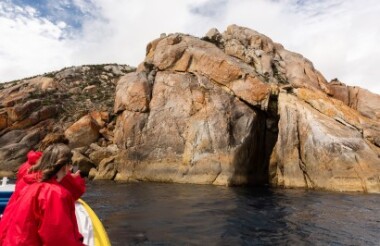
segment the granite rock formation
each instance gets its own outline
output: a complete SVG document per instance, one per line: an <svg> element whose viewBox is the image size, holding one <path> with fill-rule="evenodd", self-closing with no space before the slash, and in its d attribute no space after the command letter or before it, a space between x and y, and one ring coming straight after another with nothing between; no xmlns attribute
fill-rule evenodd
<svg viewBox="0 0 380 246"><path fill-rule="evenodd" d="M27 152L32 149L37 149L41 146L55 134L61 134L65 132L73 148L82 147L81 152L87 152L89 143L96 142L105 145L110 142L109 135L103 136L101 132L106 133L114 127L115 122L112 111L114 102L116 84L119 77L134 70L134 68L125 65L108 64L104 65L93 65L65 68L59 71L11 82L0 84L0 174L12 176L20 164L25 161ZM89 169L85 168L87 174Z"/></svg>
<svg viewBox="0 0 380 246"><path fill-rule="evenodd" d="M49 136L57 132L65 133L74 152L73 161L93 179L113 179L121 182L148 181L227 185L243 185L247 184L318 189L380 193L380 96L358 87L348 86L336 79L328 82L312 63L301 55L289 51L266 36L247 28L231 25L222 33L212 28L202 39L183 34L163 35L147 45L145 60L134 70L128 66L114 65L74 67L49 74L2 85L0 93L0 168L3 174L12 174L25 157L26 152L31 148L36 148Z"/></svg>
<svg viewBox="0 0 380 246"><path fill-rule="evenodd" d="M380 192L380 151L379 96L363 89L348 87L335 81L329 82L314 68L312 63L300 55L286 50L266 36L242 27L231 25L223 34L212 28L202 39L182 34L174 34L155 40L148 44L146 58L136 71L121 78L116 89L115 110L117 117L114 140L120 150L118 157L116 180L134 180L229 185L269 183L274 186L293 187L347 191Z"/></svg>

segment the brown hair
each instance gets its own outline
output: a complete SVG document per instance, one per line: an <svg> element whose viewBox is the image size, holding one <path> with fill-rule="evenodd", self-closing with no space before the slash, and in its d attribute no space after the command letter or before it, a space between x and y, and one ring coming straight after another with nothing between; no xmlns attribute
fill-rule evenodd
<svg viewBox="0 0 380 246"><path fill-rule="evenodd" d="M37 171L42 171L42 177L41 181L46 181L53 177L62 167L71 162L72 154L70 148L64 144L60 143L51 145L45 149L42 156L38 162L33 166L29 169L29 173Z"/></svg>
<svg viewBox="0 0 380 246"><path fill-rule="evenodd" d="M48 133L40 143L39 147L38 148L39 151L43 151L48 147L53 144L59 143L68 144L70 143L63 133Z"/></svg>

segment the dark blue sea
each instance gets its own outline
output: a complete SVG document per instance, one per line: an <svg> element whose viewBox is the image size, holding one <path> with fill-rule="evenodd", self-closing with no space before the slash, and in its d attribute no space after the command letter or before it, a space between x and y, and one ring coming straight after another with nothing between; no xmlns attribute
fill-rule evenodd
<svg viewBox="0 0 380 246"><path fill-rule="evenodd" d="M117 184L110 181L89 181L84 199L95 211L102 221L109 235L112 245L375 245L380 246L380 195L374 195L350 193L338 193L318 191L308 191L300 189L281 189L242 187L228 187L205 185L146 183Z"/></svg>

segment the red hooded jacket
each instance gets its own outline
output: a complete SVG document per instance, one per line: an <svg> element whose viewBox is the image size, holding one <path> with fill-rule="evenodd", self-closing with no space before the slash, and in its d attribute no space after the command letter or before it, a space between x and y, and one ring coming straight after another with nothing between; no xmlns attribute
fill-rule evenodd
<svg viewBox="0 0 380 246"><path fill-rule="evenodd" d="M9 224L13 222L9 220L13 217L8 214L13 214L14 208L19 206L19 200L20 196L24 193L23 189L27 189L28 186L40 180L41 176L40 172L28 174L28 170L37 162L42 155L42 152L29 151L27 155L28 159L26 162L21 165L18 171L15 190L10 199L5 209L3 217L0 222L0 246L1 246L3 241L1 238L5 237ZM59 183L55 182L65 188L71 195L74 201L81 197L85 191L85 180L79 176L74 177L70 174L67 174ZM75 230L76 238L81 238L80 232L79 234L76 218L74 215L75 219L71 221L75 224Z"/></svg>
<svg viewBox="0 0 380 246"><path fill-rule="evenodd" d="M61 185L53 178L45 182L38 182L38 173L24 175L24 181L28 184L21 192L15 203L10 206L7 213L5 213L0 223L0 245L19 246L25 245L32 246L36 245L57 246L71 246L83 245L81 242L81 236L78 230L75 212L74 200L70 192Z"/></svg>
<svg viewBox="0 0 380 246"><path fill-rule="evenodd" d="M19 167L16 178L16 188L17 189L19 185L24 185L18 183L23 182L23 176L28 173L29 168L36 164L37 161L41 158L42 154L43 153L38 151L36 152L32 150L27 153L27 161L25 162ZM22 187L21 188L22 190Z"/></svg>
<svg viewBox="0 0 380 246"><path fill-rule="evenodd" d="M15 190L9 200L4 212L5 213L8 207L18 198L20 191L24 189L28 185L23 178L27 174L29 169L34 165L35 165L42 155L42 152L35 152L32 150L27 153L27 161L20 166L17 173L16 185ZM75 200L79 199L83 195L85 191L85 180L79 176L75 177L71 175L66 175L59 183L68 190L72 195ZM38 179L38 177L35 178Z"/></svg>

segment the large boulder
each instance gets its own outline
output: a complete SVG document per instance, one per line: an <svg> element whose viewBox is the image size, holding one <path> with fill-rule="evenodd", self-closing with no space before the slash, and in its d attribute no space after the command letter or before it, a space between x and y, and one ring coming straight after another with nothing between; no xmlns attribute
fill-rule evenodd
<svg viewBox="0 0 380 246"><path fill-rule="evenodd" d="M72 160L73 165L78 167L78 168L81 172L82 175L87 176L88 176L89 173L91 169L95 167L94 163L88 158L76 150L73 151L73 155Z"/></svg>
<svg viewBox="0 0 380 246"><path fill-rule="evenodd" d="M115 162L114 164L115 157L113 156L111 157L109 157L102 160L99 165L98 170L94 176L94 179L97 180L110 180L114 179L117 172Z"/></svg>
<svg viewBox="0 0 380 246"><path fill-rule="evenodd" d="M272 155L270 170L272 184L287 187L299 187L316 188L339 191L380 192L380 187L379 179L380 171L379 158L380 150L363 136L366 125L359 123L366 120L370 125L370 120L363 117L357 112L338 102L304 89L298 89L291 93L281 92L279 98L279 112L280 116L278 140Z"/></svg>
<svg viewBox="0 0 380 246"><path fill-rule="evenodd" d="M120 151L115 160L117 172L115 180L141 180L224 185L247 184L269 184L276 186L312 188L345 191L380 192L380 174L379 143L380 129L378 115L378 96L359 90L358 96L348 96L328 82L310 61L298 54L285 50L283 46L274 42L268 37L249 29L232 25L223 34L213 29L203 39L181 34L174 34L157 39L148 44L146 57L135 72L123 77L117 85L114 112L117 116L113 139Z"/></svg>
<svg viewBox="0 0 380 246"><path fill-rule="evenodd" d="M66 137L69 141L69 145L72 149L73 148L81 147L89 145L94 142L98 139L99 135L100 126L98 124L91 116L92 115L85 115L67 129L66 128L65 135Z"/></svg>

